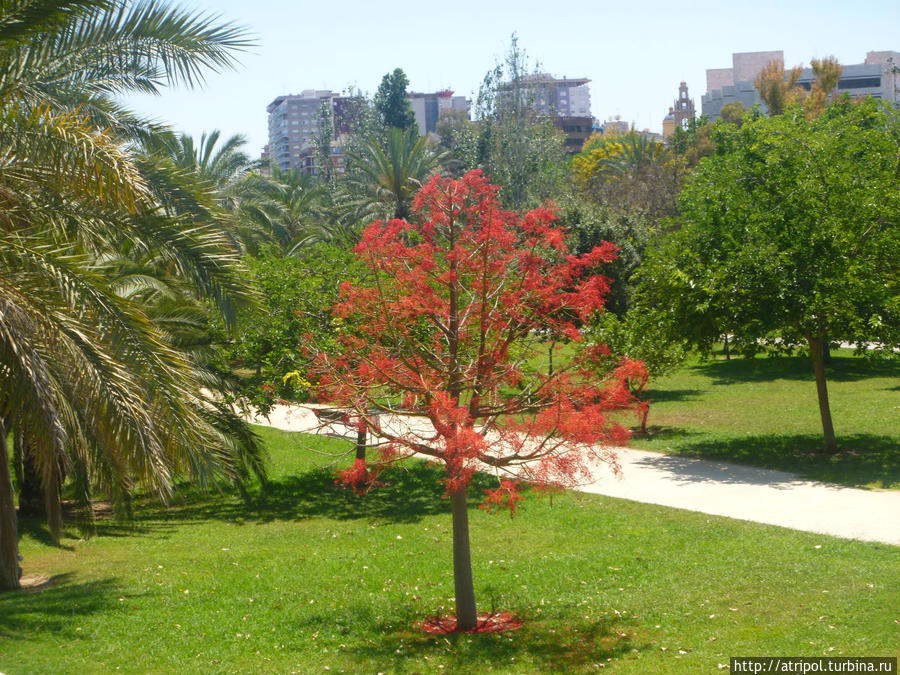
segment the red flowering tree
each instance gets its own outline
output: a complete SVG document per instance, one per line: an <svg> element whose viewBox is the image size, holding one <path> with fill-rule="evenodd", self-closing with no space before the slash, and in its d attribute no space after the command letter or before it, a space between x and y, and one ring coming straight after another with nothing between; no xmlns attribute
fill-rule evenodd
<svg viewBox="0 0 900 675"><path fill-rule="evenodd" d="M602 309L610 283L597 269L615 258L617 248L608 242L581 256L568 255L563 233L549 207L520 214L501 209L496 188L477 170L458 180L435 177L420 191L413 202L413 224L400 220L372 223L354 252L371 272L365 285L344 284L335 313L353 327L340 334L338 352L320 357L322 397L351 410L348 420L377 438L381 466L417 453L444 464L446 495L451 500L457 631L475 630L477 619L470 559L466 490L475 470L491 467L502 478L499 489L487 495L485 505L514 508L521 498L516 489L520 480L543 486L571 486L589 478L592 464L599 460L618 468L609 447L625 443L629 431L609 418L609 412L638 408L627 382L642 365L622 362L604 382L596 382L596 361L613 358L604 346L582 344L578 325ZM343 477L349 484L372 479L375 470L360 459ZM566 342L567 362L549 367L547 344Z"/></svg>

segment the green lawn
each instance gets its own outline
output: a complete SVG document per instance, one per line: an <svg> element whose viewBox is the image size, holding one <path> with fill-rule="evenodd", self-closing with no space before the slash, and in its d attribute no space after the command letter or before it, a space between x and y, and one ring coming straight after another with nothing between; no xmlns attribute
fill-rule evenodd
<svg viewBox="0 0 900 675"><path fill-rule="evenodd" d="M841 453L826 457L820 452L822 433L812 368L807 358L793 357L717 360L702 363L692 360L669 376L652 383L648 396L652 400L649 420L650 438L633 437L632 446L666 452L718 459L795 472L811 478L849 485L900 489L900 361L874 361L853 357L849 351L836 352L827 373L833 420Z"/></svg>
<svg viewBox="0 0 900 675"><path fill-rule="evenodd" d="M528 500L516 519L472 509L474 574L481 610L511 610L526 619L523 629L505 634L438 637L419 632L416 624L431 614L452 612L449 510L435 470L416 463L387 477L388 485L361 498L335 486L330 473L313 467L323 458L298 445L297 436L261 428L271 448L273 476L268 492L247 505L234 495L192 496L167 510L145 505L133 527L103 521L97 537L83 541L73 532L60 550L48 546L43 528L27 522L22 544L26 573L51 577L43 590L0 594L0 673L28 673L535 673L540 672L713 673L733 655L900 655L900 548L844 540L578 493Z"/></svg>

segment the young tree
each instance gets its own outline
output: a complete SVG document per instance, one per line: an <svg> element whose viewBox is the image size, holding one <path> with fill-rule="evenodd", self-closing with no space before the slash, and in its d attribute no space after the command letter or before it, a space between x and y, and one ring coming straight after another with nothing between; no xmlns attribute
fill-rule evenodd
<svg viewBox="0 0 900 675"><path fill-rule="evenodd" d="M821 59L812 59L810 66L816 78L812 84L810 91L805 103L809 115L814 116L822 113L836 89L843 71L842 67L834 55Z"/></svg>
<svg viewBox="0 0 900 675"><path fill-rule="evenodd" d="M675 336L706 349L722 334L731 334L746 353L805 343L811 355L827 453L837 450L826 385L824 355L829 339L891 347L900 344L900 183L897 170L900 153L900 127L896 113L872 98L856 103L845 99L830 105L822 115L809 120L803 107L794 107L778 117L747 118L742 126L717 125L713 137L718 154L703 160L680 196L683 225L644 267L639 300L669 316Z"/></svg>
<svg viewBox="0 0 900 675"><path fill-rule="evenodd" d="M442 113L436 124L435 132L439 139L438 146L444 153L443 174L458 178L468 171L478 167L478 126L469 119L468 111L454 110L449 110Z"/></svg>
<svg viewBox="0 0 900 675"><path fill-rule="evenodd" d="M549 116L538 114L537 100L543 76L536 65L534 72L529 72L529 61L525 51L520 48L515 33L511 39L510 49L504 60L486 74L477 97L475 111L479 133L478 142L478 163L493 182L502 186L503 202L516 209L530 208L558 195L565 183L565 134L555 127Z"/></svg>
<svg viewBox="0 0 900 675"><path fill-rule="evenodd" d="M334 140L334 125L332 108L324 99L320 105L318 113L318 129L313 140L318 157L321 178L324 183L329 183L333 180L334 161L332 154L332 144Z"/></svg>
<svg viewBox="0 0 900 675"><path fill-rule="evenodd" d="M352 420L379 440L383 464L419 453L445 465L444 482L452 511L457 630L475 629L477 618L470 558L467 506L468 483L477 469L489 466L508 478L487 495L487 504L517 504L516 480L521 479L541 485L570 485L589 476L592 459L616 464L608 446L621 444L629 437L626 429L611 420L608 413L637 407L626 381L643 367L635 362L622 361L601 384L588 368L612 358L604 346L583 344L577 325L602 309L609 284L596 268L615 259L616 247L606 242L583 255L570 255L551 209L541 208L522 214L503 210L497 199L498 187L490 185L479 171L468 172L461 180L435 177L415 196L414 225L398 219L370 224L355 252L370 274L366 284L344 284L336 314L354 326L338 336L338 350L319 359L323 397L349 409ZM399 403L405 413L427 419L429 430L416 430L421 425L382 424L372 411L397 412ZM573 342L572 358L549 369L546 360L548 342ZM361 462L343 476L350 483L370 477L366 465Z"/></svg>

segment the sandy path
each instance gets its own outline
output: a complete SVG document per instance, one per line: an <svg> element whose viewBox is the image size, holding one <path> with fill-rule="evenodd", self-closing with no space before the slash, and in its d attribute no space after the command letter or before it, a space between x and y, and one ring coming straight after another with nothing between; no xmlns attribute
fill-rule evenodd
<svg viewBox="0 0 900 675"><path fill-rule="evenodd" d="M598 467L594 482L577 488L581 491L661 505L852 539L882 542L900 546L900 491L863 490L801 479L793 474L714 461L688 458L621 447L617 452L622 468L622 478L616 478L604 467ZM288 431L315 431L319 424L311 408L302 406L276 406L268 418L250 417L251 422Z"/></svg>

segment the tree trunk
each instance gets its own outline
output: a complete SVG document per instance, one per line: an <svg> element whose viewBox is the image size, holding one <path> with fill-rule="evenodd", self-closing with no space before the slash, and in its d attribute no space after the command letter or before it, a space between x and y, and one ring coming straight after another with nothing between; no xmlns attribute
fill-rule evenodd
<svg viewBox="0 0 900 675"><path fill-rule="evenodd" d="M807 336L815 375L819 407L823 427L824 439L824 449L826 453L837 453L837 445L831 415L825 374L824 355L824 341L822 337Z"/></svg>
<svg viewBox="0 0 900 675"><path fill-rule="evenodd" d="M556 342L555 340L550 343L548 350L549 365L548 368L548 376L552 377L554 372L553 357L555 349Z"/></svg>
<svg viewBox="0 0 900 675"><path fill-rule="evenodd" d="M726 360L730 360L730 351L729 338L728 334L725 333L723 343L723 350Z"/></svg>
<svg viewBox="0 0 900 675"><path fill-rule="evenodd" d="M640 434L646 436L647 434L647 421L649 413L649 406L641 413L640 428Z"/></svg>
<svg viewBox="0 0 900 675"><path fill-rule="evenodd" d="M364 463L366 459L366 450L367 432L365 428L358 429L357 431L356 452L356 460L362 460Z"/></svg>
<svg viewBox="0 0 900 675"><path fill-rule="evenodd" d="M457 629L461 631L471 630L476 627L477 617L470 553L470 549L467 504L467 488L464 486L451 493L450 497L452 512L453 534L453 553L455 597L457 624Z"/></svg>
<svg viewBox="0 0 900 675"><path fill-rule="evenodd" d="M11 476L9 468L9 458L6 440L7 436L5 427L0 423L0 590L12 590L20 587L21 569L19 565L18 550L17 518Z"/></svg>
<svg viewBox="0 0 900 675"><path fill-rule="evenodd" d="M35 464L34 448L25 433L17 429L13 431L14 443L21 449L17 452L21 455L21 470L22 474L18 486L19 518L46 518L47 512L40 474Z"/></svg>

